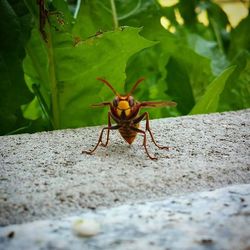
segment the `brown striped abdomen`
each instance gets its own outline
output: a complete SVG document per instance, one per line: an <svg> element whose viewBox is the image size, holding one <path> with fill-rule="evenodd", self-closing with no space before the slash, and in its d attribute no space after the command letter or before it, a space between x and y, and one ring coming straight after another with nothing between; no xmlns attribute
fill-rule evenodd
<svg viewBox="0 0 250 250"><path fill-rule="evenodd" d="M134 140L137 134L137 132L129 128L130 127L126 124L123 125L123 126L119 128L119 131L122 137L130 144L132 144L132 143ZM139 124L134 125L135 128L138 128L139 126Z"/></svg>

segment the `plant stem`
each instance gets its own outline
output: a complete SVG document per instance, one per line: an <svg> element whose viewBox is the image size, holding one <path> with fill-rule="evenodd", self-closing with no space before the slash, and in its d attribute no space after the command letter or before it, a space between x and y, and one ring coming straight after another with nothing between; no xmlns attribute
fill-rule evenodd
<svg viewBox="0 0 250 250"><path fill-rule="evenodd" d="M24 130L29 128L30 126L31 128L31 122L28 122L30 123L26 126L24 126L15 130L11 131L4 135L13 135L17 133L22 133Z"/></svg>
<svg viewBox="0 0 250 250"><path fill-rule="evenodd" d="M50 124L50 127L54 129L53 118L51 117L51 113L41 93L39 87L35 82L33 85L32 83L32 88L36 97L37 97L38 101L43 113L47 120Z"/></svg>
<svg viewBox="0 0 250 250"><path fill-rule="evenodd" d="M49 72L49 76L51 93L52 114L53 120L54 129L59 129L60 127L60 123L59 96L57 83L55 69L54 53L53 49L52 38L50 27L50 25L48 25L48 30L47 34L48 38L47 46L48 50Z"/></svg>
<svg viewBox="0 0 250 250"><path fill-rule="evenodd" d="M222 40L221 35L219 31L219 29L214 19L212 17L210 20L215 36L218 44L219 49L224 53L223 43Z"/></svg>
<svg viewBox="0 0 250 250"><path fill-rule="evenodd" d="M112 11L113 20L114 24L114 29L117 29L119 26L117 14L116 10L115 1L114 0L110 0L111 7Z"/></svg>
<svg viewBox="0 0 250 250"><path fill-rule="evenodd" d="M74 14L74 18L77 18L78 13L80 9L81 4L81 0L77 0L76 6Z"/></svg>

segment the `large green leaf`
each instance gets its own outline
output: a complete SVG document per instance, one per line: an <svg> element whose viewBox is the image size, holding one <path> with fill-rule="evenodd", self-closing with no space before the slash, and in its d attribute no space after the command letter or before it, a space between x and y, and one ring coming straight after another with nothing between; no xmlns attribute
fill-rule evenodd
<svg viewBox="0 0 250 250"><path fill-rule="evenodd" d="M58 101L58 108L57 113L59 120L59 128L72 127L77 127L87 125L104 123L106 119L106 110L101 110L91 109L90 106L93 101L99 102L105 100L111 100L113 93L105 86L96 80L97 77L103 77L110 81L119 92L123 92L124 88L123 84L125 79L125 69L127 61L132 55L144 48L154 45L155 43L145 39L138 34L141 29L127 27L127 28L106 32L102 34L80 42L74 47L72 37L66 33L53 33L52 47L49 49L53 51L53 66L46 63L47 58L46 53L41 52L45 49L38 40L38 34L33 33L31 44L33 44L33 57L42 59L34 65L30 56L26 60L25 65L27 78L30 83L35 82L41 84L41 91L47 101L47 105L51 105L49 101L51 96L52 88L46 81L55 81ZM53 67L55 75L53 77L49 72L48 67Z"/></svg>
<svg viewBox="0 0 250 250"><path fill-rule="evenodd" d="M232 73L235 70L236 66L231 66L225 70L215 79L210 84L207 89L203 96L202 96L193 108L190 113L191 114L198 114L215 112L217 111L219 102L220 96L224 88L226 82L228 78Z"/></svg>
<svg viewBox="0 0 250 250"><path fill-rule="evenodd" d="M60 107L62 115L61 122L61 127L75 127L90 124L99 124L105 122L100 110L91 110L89 107L95 98L97 102L105 100L111 100L113 94L107 87L97 81L95 77L102 77L110 81L118 92L124 92L125 71L127 60L134 54L144 48L151 46L155 43L145 39L138 34L141 29L127 27L127 28L119 30L107 32L100 36L83 41L76 47L69 47L57 48L55 51L55 59L59 62L56 66L57 78L60 90Z"/></svg>
<svg viewBox="0 0 250 250"><path fill-rule="evenodd" d="M32 96L25 84L23 74L21 62L25 54L24 46L29 35L29 26L25 25L30 18L28 12L23 3L23 1L11 1L10 5L7 0L0 0L0 31L1 35L0 44L0 77L1 81L0 88L1 95L0 102L0 134L5 134L17 129L26 123L22 116L20 106L30 100Z"/></svg>
<svg viewBox="0 0 250 250"><path fill-rule="evenodd" d="M72 25L65 29L64 26L59 25L49 15L50 23L43 27L47 34L48 42L44 42L36 28L33 30L31 39L28 45L28 52L24 64L25 73L27 82L30 87L35 83L38 85L40 93L44 100L46 105L51 111L50 115L54 128L77 127L87 125L104 123L107 110L102 109L98 110L89 108L92 102L99 102L105 99L112 99L112 92L105 86L96 80L97 77L104 77L114 85L120 93L124 88L126 62L132 55L145 48L154 45L155 43L145 39L139 35L140 28L123 28L113 31L104 32L97 35L94 34L100 30L110 29L112 26L112 16L101 1L83 1L76 22L71 30ZM38 99L34 99L30 107L25 107L25 115L31 119L38 118L39 114L35 109ZM60 5L60 1L52 1L53 6L62 10L68 12L64 5ZM36 8L32 2L27 3L33 11L35 20L38 18ZM71 23L71 20L67 13L65 23ZM100 15L105 19L100 20L96 15ZM106 17L103 13L107 13Z"/></svg>

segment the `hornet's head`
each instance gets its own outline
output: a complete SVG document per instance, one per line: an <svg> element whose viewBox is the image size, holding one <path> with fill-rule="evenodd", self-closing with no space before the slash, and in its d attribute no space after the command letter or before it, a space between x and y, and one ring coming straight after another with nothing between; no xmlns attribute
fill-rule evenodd
<svg viewBox="0 0 250 250"><path fill-rule="evenodd" d="M113 100L112 104L116 111L119 117L127 117L131 114L131 110L135 104L135 102L133 96L129 95L130 96L125 95L127 96L116 96Z"/></svg>
<svg viewBox="0 0 250 250"><path fill-rule="evenodd" d="M96 79L99 80L106 84L113 92L115 94L115 98L113 99L112 106L116 111L117 115L122 118L124 118L129 117L135 104L135 101L132 95L131 95L139 84L141 82L145 79L144 78L140 78L134 85L129 93L125 95L121 95L117 92L114 89L111 84L104 79L98 78Z"/></svg>

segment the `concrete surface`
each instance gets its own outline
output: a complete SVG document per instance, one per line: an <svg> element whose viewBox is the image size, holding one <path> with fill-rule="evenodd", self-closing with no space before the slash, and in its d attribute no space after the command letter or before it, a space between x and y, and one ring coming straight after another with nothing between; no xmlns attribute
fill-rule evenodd
<svg viewBox="0 0 250 250"><path fill-rule="evenodd" d="M147 202L133 205L124 205L107 209L101 209L94 212L89 212L73 217L65 217L58 219L39 221L18 225L11 225L0 229L0 246L6 250L43 250L47 249L60 250L67 250L71 249L78 250L109 250L113 249L126 250L164 250L168 249L175 250L221 249L240 250L246 250L250 249L250 184L232 186L210 192L194 193L178 197L170 197L162 201ZM91 237L80 237L75 234L72 225L80 219L100 225L100 229L98 233Z"/></svg>
<svg viewBox="0 0 250 250"><path fill-rule="evenodd" d="M155 148L148 139L150 153L156 153L160 160L154 161L148 159L142 146L142 138L138 137L130 148L119 135L117 131L111 132L110 145L106 148L101 148L93 155L80 154L82 150L91 148L96 143L101 127L96 127L29 134L0 137L0 226L18 223L24 223L36 220L58 218L63 215L74 215L96 209L116 206L130 202L146 201L164 199L169 196L219 188L234 184L250 183L250 129L250 110L243 111L155 120L151 121L151 127L156 139L159 143L173 147L169 152ZM167 155L171 158L163 157Z"/></svg>

